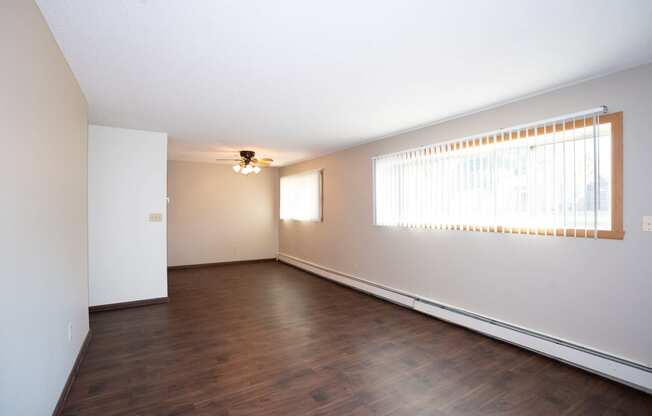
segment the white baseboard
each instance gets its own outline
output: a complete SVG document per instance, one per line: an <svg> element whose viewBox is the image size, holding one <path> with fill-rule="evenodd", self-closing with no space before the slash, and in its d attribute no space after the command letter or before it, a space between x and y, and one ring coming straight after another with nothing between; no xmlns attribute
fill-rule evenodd
<svg viewBox="0 0 652 416"><path fill-rule="evenodd" d="M435 301L340 272L287 254L279 253L278 260L325 278L420 312L467 328L491 337L499 339L600 375L628 385L648 393L652 393L652 368L618 357L525 328L520 327Z"/></svg>

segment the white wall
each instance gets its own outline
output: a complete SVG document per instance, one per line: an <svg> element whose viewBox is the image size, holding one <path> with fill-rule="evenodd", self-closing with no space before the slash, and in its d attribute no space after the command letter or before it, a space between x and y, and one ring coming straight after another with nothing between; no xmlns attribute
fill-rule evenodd
<svg viewBox="0 0 652 416"><path fill-rule="evenodd" d="M167 297L166 222L166 186L167 134L91 125L89 129L88 159L89 259L89 286L90 302L91 306L163 297ZM162 222L149 222L149 213L162 213Z"/></svg>
<svg viewBox="0 0 652 416"><path fill-rule="evenodd" d="M281 175L319 168L324 168L324 223L281 222L279 251L335 270L556 337L644 364L652 365L652 333L650 329L652 282L652 234L641 231L642 215L652 215L652 139L652 65L648 65L430 127L349 149L282 169ZM598 240L452 231L440 231L377 227L373 225L371 157L377 155L595 107L605 104L611 112L624 111L624 240Z"/></svg>
<svg viewBox="0 0 652 416"><path fill-rule="evenodd" d="M34 1L7 0L0 3L0 137L4 158L0 166L0 181L2 192L0 203L0 386L0 416L38 416L51 414L61 393L88 330L87 241L87 167L87 129L86 102L78 85ZM69 323L72 327L71 339L67 338Z"/></svg>
<svg viewBox="0 0 652 416"><path fill-rule="evenodd" d="M234 173L230 165L171 161L168 165L168 186L170 199L168 219L168 261L170 266L189 265L276 257L278 249L278 168L265 168L257 175L251 174L247 176Z"/></svg>

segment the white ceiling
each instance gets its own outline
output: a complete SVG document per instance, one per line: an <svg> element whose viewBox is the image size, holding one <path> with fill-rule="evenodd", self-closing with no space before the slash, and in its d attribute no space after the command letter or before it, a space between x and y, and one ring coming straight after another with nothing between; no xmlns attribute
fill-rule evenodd
<svg viewBox="0 0 652 416"><path fill-rule="evenodd" d="M90 122L105 125L168 132L171 138L170 159L211 160L232 149L250 148L283 164L327 153L408 128L471 111L550 88L652 61L652 0L560 0L440 1L330 0L326 1L286 0L277 1L155 0L37 0L88 100Z"/></svg>

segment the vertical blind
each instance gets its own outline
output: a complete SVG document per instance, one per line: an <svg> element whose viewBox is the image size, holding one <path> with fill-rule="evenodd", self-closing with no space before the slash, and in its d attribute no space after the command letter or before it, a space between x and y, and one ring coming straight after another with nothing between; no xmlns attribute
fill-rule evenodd
<svg viewBox="0 0 652 416"><path fill-rule="evenodd" d="M285 220L316 221L320 221L322 216L321 211L321 171L311 171L293 175L280 177L280 219Z"/></svg>
<svg viewBox="0 0 652 416"><path fill-rule="evenodd" d="M546 120L373 158L374 180L374 218L377 225L463 230L530 233L551 235L598 236L598 230L609 230L611 226L611 127L609 123L600 123L600 114L606 113L606 106L594 109Z"/></svg>

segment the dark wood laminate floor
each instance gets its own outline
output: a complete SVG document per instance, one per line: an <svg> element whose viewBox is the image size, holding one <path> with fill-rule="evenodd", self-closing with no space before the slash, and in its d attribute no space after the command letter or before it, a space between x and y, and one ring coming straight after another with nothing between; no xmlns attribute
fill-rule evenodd
<svg viewBox="0 0 652 416"><path fill-rule="evenodd" d="M169 272L169 304L91 314L92 341L63 413L68 416L151 415L420 415L545 415L652 414L652 396L544 357L331 283L280 263L266 263L224 266Z"/></svg>

